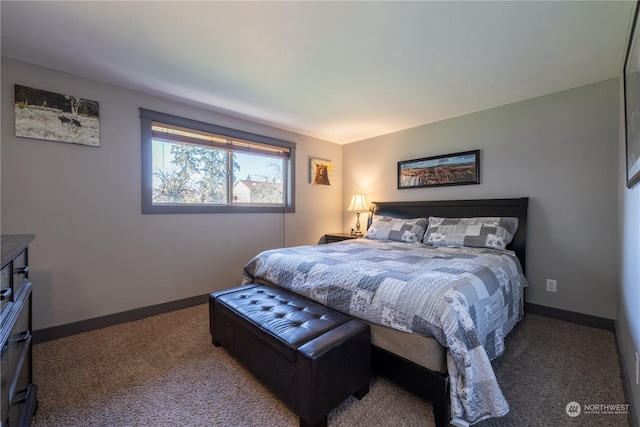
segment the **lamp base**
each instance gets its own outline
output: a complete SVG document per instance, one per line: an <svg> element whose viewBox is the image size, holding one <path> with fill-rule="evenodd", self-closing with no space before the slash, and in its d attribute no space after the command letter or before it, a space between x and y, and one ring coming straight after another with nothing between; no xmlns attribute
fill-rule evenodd
<svg viewBox="0 0 640 427"><path fill-rule="evenodd" d="M358 210L356 213L357 220L356 221L356 228L354 232L352 234L355 236L362 236L362 232L360 230L360 213Z"/></svg>

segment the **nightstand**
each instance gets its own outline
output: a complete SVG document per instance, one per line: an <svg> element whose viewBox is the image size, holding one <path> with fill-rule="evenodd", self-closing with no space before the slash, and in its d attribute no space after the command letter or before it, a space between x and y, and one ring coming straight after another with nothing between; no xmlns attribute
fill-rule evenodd
<svg viewBox="0 0 640 427"><path fill-rule="evenodd" d="M333 243L345 240L354 239L355 239L362 236L353 235L349 233L327 233L329 234L325 234L325 239L327 244L329 243Z"/></svg>

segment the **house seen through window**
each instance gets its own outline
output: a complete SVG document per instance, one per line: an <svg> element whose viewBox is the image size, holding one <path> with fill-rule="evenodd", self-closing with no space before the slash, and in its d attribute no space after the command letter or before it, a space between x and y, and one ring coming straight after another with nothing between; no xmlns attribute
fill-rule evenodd
<svg viewBox="0 0 640 427"><path fill-rule="evenodd" d="M235 130L174 117L141 109L143 127L143 213L261 212L293 212L293 159L295 144Z"/></svg>

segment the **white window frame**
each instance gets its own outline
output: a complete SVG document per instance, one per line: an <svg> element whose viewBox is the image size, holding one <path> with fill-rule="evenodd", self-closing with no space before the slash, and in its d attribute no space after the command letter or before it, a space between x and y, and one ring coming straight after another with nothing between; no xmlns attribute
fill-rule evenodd
<svg viewBox="0 0 640 427"><path fill-rule="evenodd" d="M225 127L140 108L142 153L142 213L147 214L218 213L272 213L295 212L295 153L296 143ZM229 138L252 142L263 145L286 149L290 153L289 158L285 160L284 177L283 181L284 203L278 206L241 204L233 204L231 196L227 204L219 205L175 204L153 204L153 188L152 125L154 121L224 136ZM228 180L229 188L231 188L233 177L229 173Z"/></svg>

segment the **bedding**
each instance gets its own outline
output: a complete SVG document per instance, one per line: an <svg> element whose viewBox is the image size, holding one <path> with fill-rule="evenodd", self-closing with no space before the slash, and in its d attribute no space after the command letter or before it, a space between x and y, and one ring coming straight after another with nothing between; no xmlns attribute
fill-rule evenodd
<svg viewBox="0 0 640 427"><path fill-rule="evenodd" d="M512 240L518 228L518 218L506 217L507 218L493 217L467 218L448 218L430 217L428 227L424 239L425 244L437 246L455 246L484 247L504 250Z"/></svg>
<svg viewBox="0 0 640 427"><path fill-rule="evenodd" d="M508 412L508 405L502 394L489 361L503 353L505 337L523 316L523 287L527 284L518 260L513 252L485 248L441 247L365 239L356 239L325 245L292 247L262 252L245 265L242 283L249 283L259 279L293 291L337 310L366 321L406 332L433 337L447 349L447 365L450 381L451 417L463 419L472 424L487 418L502 416Z"/></svg>
<svg viewBox="0 0 640 427"><path fill-rule="evenodd" d="M396 241L412 243L417 243L422 242L427 226L427 218L402 219L377 215L373 215L372 224L368 229L364 237L373 240L392 241Z"/></svg>

